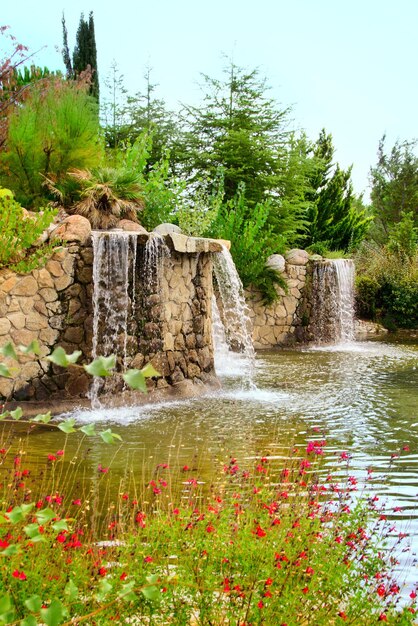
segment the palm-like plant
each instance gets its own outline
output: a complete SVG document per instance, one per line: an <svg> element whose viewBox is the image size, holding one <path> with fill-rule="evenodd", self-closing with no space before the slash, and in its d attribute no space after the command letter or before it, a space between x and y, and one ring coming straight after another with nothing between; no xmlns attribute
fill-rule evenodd
<svg viewBox="0 0 418 626"><path fill-rule="evenodd" d="M122 168L100 167L91 171L87 170L73 170L69 174L78 189L78 198L71 207L70 212L85 216L90 222L93 228L109 229L115 227L120 219L129 219L137 222L137 212L143 208L142 191L139 175L135 172Z"/></svg>

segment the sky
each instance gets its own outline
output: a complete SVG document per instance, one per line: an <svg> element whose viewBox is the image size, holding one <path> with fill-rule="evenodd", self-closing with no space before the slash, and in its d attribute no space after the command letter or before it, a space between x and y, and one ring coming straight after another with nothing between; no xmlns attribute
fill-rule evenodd
<svg viewBox="0 0 418 626"><path fill-rule="evenodd" d="M81 12L86 16L93 10L101 84L114 59L123 75L126 88L132 94L145 89L144 74L148 65L152 68L151 82L158 84L155 95L165 100L169 109L179 108L181 103L198 104L203 96L201 73L220 79L228 58L232 58L237 65L251 70L257 68L270 87L269 95L283 107L291 107L292 128L305 131L310 139L316 139L322 127L332 134L336 151L335 159L345 168L353 164L352 178L355 192L368 194L369 167L375 164L379 140L385 133L388 151L396 140L410 140L418 137L418 83L417 74L418 40L416 33L418 22L418 0L214 0L155 0L144 2L137 0L73 0L69 2L54 0L2 0L0 25L9 25L11 33L35 54L34 61L37 65L64 70L61 53L62 43L61 17L64 11L72 51ZM4 57L7 49L3 36L0 40L0 59ZM101 85L101 94L105 96L105 87Z"/></svg>

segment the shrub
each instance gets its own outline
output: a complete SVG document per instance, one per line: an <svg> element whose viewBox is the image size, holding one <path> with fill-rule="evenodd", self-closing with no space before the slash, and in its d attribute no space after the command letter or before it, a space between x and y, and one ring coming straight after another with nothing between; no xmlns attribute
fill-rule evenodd
<svg viewBox="0 0 418 626"><path fill-rule="evenodd" d="M50 208L36 214L28 215L24 208L14 199L10 190L0 189L0 267L7 266L18 271L29 271L38 265L51 251L51 246L38 246L35 250L33 247L42 233L51 223L56 212Z"/></svg>
<svg viewBox="0 0 418 626"><path fill-rule="evenodd" d="M275 288L276 284L287 290L286 284L280 273L266 266L266 260L271 254L284 252L284 240L274 234L271 227L267 223L270 212L270 201L259 203L250 211L246 202L244 185L240 185L237 195L219 209L217 217L212 224L208 234L212 237L231 240L231 252L238 272L245 288L253 285L261 290L266 304L272 303L278 296Z"/></svg>
<svg viewBox="0 0 418 626"><path fill-rule="evenodd" d="M44 177L52 178L56 182L62 181L70 169L81 169L91 167L98 163L101 151L97 110L97 106L93 99L86 93L87 86L73 81L66 81L56 78L50 78L30 87L30 93L22 104L11 113L5 150L1 155L0 166L0 175L14 191L18 200L28 207L36 207L44 203L47 191L44 187Z"/></svg>

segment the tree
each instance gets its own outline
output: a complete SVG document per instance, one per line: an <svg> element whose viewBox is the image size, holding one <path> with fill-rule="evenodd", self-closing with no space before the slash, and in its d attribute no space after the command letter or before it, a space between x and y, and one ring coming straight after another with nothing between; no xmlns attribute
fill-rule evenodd
<svg viewBox="0 0 418 626"><path fill-rule="evenodd" d="M150 172L155 165L165 158L168 149L170 156L170 166L177 161L177 151L179 144L179 125L174 114L167 110L164 100L154 96L158 85L151 82L151 68L147 67L144 75L145 83L145 92L136 94L127 98L127 106L126 110L129 129L129 137L132 142L144 133L152 139L146 167L146 173Z"/></svg>
<svg viewBox="0 0 418 626"><path fill-rule="evenodd" d="M104 81L107 91L109 97L105 97L101 107L106 146L111 149L115 149L125 140L129 137L130 131L130 124L127 116L126 97L127 91L124 85L124 77L120 72L117 62L113 60L109 73Z"/></svg>
<svg viewBox="0 0 418 626"><path fill-rule="evenodd" d="M356 248L365 236L372 218L368 215L360 199L356 199L353 193L351 178L351 167L345 171L333 162L335 150L332 141L332 136L323 129L312 151L312 168L310 176L310 184L311 190L307 194L306 198L308 202L304 238L302 238L306 247L315 245L318 249L339 250L347 252Z"/></svg>
<svg viewBox="0 0 418 626"><path fill-rule="evenodd" d="M66 26L65 17L63 12L62 19L63 38L63 42L62 55L64 64L66 68L66 75L67 79L73 78L73 70L70 53L68 43L68 34Z"/></svg>
<svg viewBox="0 0 418 626"><path fill-rule="evenodd" d="M386 154L385 143L385 136L379 141L377 165L370 170L370 180L372 188L371 195L372 205L377 227L373 233L379 243L385 243L393 225L399 222L403 213L412 212L414 225L418 227L418 158L414 153L414 149L417 145L417 141L396 141L390 152Z"/></svg>
<svg viewBox="0 0 418 626"><path fill-rule="evenodd" d="M207 89L202 105L198 107L185 107L189 130L186 136L184 162L187 173L192 181L197 181L204 173L207 179L215 179L219 167L223 170L225 194L226 201L234 197L241 182L245 185L247 201L251 206L264 199L279 186L283 155L288 137L286 126L288 109L278 109L276 103L266 95L267 87L264 79L260 79L258 70L246 71L231 62L224 70L225 80L220 80L204 75L204 85Z"/></svg>
<svg viewBox="0 0 418 626"><path fill-rule="evenodd" d="M87 94L88 84L77 81L66 81L56 77L45 82L32 85L25 100L20 106L15 108L10 116L7 139L5 149L0 155L0 177L15 193L17 200L28 206L37 206L43 202L46 192L44 185L45 179L51 178L55 183L66 177L69 170L76 168L80 169L94 166L100 157L101 150L95 100Z"/></svg>
<svg viewBox="0 0 418 626"><path fill-rule="evenodd" d="M69 52L64 17L63 28L63 41L64 45L63 52L63 58L67 69L67 73L72 70L72 75L74 78L83 74L86 70L91 72L91 82L89 90L91 95L99 102L99 81L95 35L93 12L90 12L88 22L84 18L84 14L81 14L78 29L76 35L76 44L73 53L72 67L69 61Z"/></svg>

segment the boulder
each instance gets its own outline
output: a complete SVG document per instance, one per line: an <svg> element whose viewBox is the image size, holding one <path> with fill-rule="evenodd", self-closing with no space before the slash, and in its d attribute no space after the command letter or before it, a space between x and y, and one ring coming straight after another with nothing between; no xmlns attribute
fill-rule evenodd
<svg viewBox="0 0 418 626"><path fill-rule="evenodd" d="M180 228L176 225L168 223L162 223L153 229L153 233L154 232L158 234L163 235L174 233L180 233L182 232Z"/></svg>
<svg viewBox="0 0 418 626"><path fill-rule="evenodd" d="M117 228L130 232L136 232L144 234L148 234L148 231L141 225L131 220L125 219L123 219L118 222L117 227Z"/></svg>
<svg viewBox="0 0 418 626"><path fill-rule="evenodd" d="M91 236L91 225L88 219L79 215L71 215L65 219L57 228L55 228L51 234L50 239L54 240L58 239L63 241L72 242L78 242L85 245Z"/></svg>
<svg viewBox="0 0 418 626"><path fill-rule="evenodd" d="M266 262L266 266L275 270L281 273L285 271L285 259L282 255L278 254L271 254L273 255L269 256Z"/></svg>
<svg viewBox="0 0 418 626"><path fill-rule="evenodd" d="M309 260L309 254L305 250L297 249L292 249L287 253L285 258L287 263L293 265L306 265Z"/></svg>

